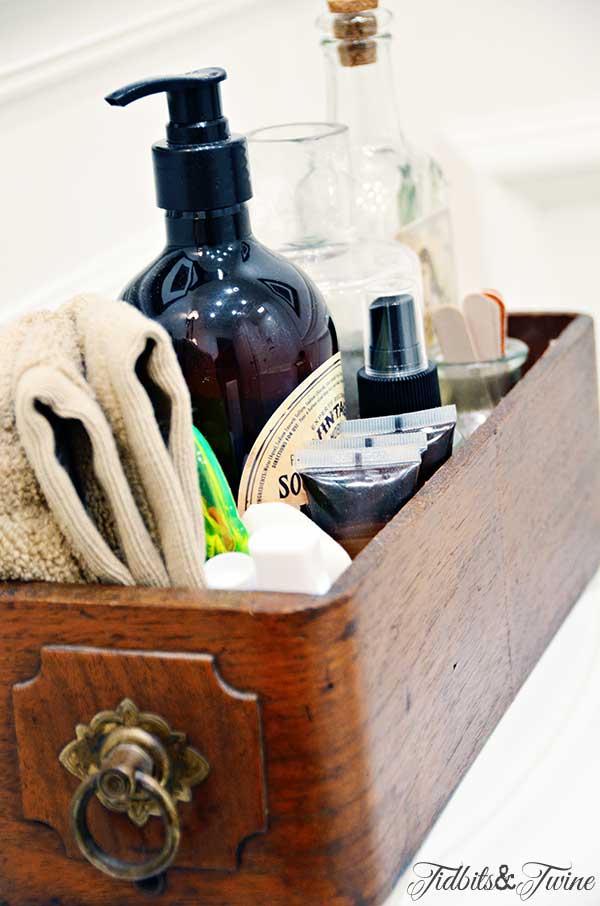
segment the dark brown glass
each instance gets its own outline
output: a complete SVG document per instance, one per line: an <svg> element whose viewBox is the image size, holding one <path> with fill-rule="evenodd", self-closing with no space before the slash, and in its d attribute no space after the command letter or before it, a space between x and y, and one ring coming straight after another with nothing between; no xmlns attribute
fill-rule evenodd
<svg viewBox="0 0 600 906"><path fill-rule="evenodd" d="M252 236L247 208L243 205L219 214L167 213L167 245L161 255L126 287L123 297L147 316L159 322L170 334L191 395L194 423L211 444L236 494L245 460L264 424L293 390L338 350L335 330L324 299L313 282L290 262L266 248Z"/></svg>

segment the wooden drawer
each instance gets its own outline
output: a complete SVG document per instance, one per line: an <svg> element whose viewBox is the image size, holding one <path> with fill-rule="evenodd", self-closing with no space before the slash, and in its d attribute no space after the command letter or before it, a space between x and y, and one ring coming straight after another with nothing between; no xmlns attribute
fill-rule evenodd
<svg viewBox="0 0 600 906"><path fill-rule="evenodd" d="M363 906L382 903L597 567L600 559L600 442L593 328L590 318L571 315L520 315L511 317L510 333L530 343L533 356L526 376L477 433L357 559L328 596L211 593L75 586L26 585L1 587L0 689L3 701L0 728L0 900L11 906L141 906L151 895L172 906ZM182 838L175 863L161 884L140 886L108 877L80 857L69 824L70 801L80 782L58 761L60 752L99 711L113 711L127 699L120 717L140 711L159 715L207 760L211 772L178 807ZM89 824L104 849L127 859L147 859L160 845L161 822L153 817L142 827L92 801Z"/></svg>

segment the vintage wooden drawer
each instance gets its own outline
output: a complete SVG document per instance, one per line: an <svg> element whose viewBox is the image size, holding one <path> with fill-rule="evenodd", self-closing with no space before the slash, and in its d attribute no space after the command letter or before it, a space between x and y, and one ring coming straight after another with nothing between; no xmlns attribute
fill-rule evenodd
<svg viewBox="0 0 600 906"><path fill-rule="evenodd" d="M222 594L90 587L4 586L1 590L0 686L3 704L0 728L0 901L7 906L141 906L150 895L175 906L364 906L382 903L591 576L600 560L600 448L593 326L589 318L570 315L521 315L511 318L511 331L532 347L531 368L490 420L366 549L328 597ZM137 885L102 874L79 854L69 822L71 801L82 781L68 770L86 772L98 751L91 735L118 730L128 738L123 764L139 768L142 755L126 734L141 720L142 732L162 739L154 761L160 774L167 749L170 791L192 800L176 802L182 836L174 864L165 877ZM103 851L128 862L153 860L163 845L162 821L154 817L138 828L124 815L103 807L93 795L95 781L87 782L89 830ZM114 806L128 778L123 765L103 775L103 792ZM173 816L155 779L142 787L172 822ZM140 801L131 809L140 824L148 817L148 802Z"/></svg>

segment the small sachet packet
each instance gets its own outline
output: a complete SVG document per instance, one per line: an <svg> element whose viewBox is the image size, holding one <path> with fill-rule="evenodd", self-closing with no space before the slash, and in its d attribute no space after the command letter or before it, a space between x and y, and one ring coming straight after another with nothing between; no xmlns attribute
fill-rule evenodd
<svg viewBox="0 0 600 906"><path fill-rule="evenodd" d="M351 435L374 436L378 435L389 436L425 431L428 439L427 448L424 454L420 476L421 486L452 456L457 414L456 406L450 405L406 414L351 420L340 423L340 437Z"/></svg>
<svg viewBox="0 0 600 906"><path fill-rule="evenodd" d="M323 444L318 448L310 448L299 451L294 455L294 467L301 476L308 499L310 516L319 526L341 544L352 557L358 554L369 542L398 512L417 490L421 463L419 447L399 445L388 447L360 449L331 448Z"/></svg>

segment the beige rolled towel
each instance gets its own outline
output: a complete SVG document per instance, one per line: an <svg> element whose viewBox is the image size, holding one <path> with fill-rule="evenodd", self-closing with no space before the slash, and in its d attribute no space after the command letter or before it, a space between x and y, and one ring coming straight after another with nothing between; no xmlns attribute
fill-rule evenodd
<svg viewBox="0 0 600 906"><path fill-rule="evenodd" d="M114 303L82 296L55 313L38 313L4 329L0 338L4 352L0 360L0 577L13 580L92 581L162 586L202 587L204 550L203 524L194 457L189 398L167 334L124 303ZM165 444L156 420L166 410L168 439Z"/></svg>
<svg viewBox="0 0 600 906"><path fill-rule="evenodd" d="M26 317L0 330L0 577L5 580L69 582L82 582L94 578L66 540L44 497L17 431L14 401L16 380L15 363L22 345L32 333L39 329L43 331L52 316L44 314Z"/></svg>
<svg viewBox="0 0 600 906"><path fill-rule="evenodd" d="M18 384L15 397L17 427L28 457L47 501L63 533L82 561L87 572L100 581L131 585L168 585L167 573L137 508L119 459L116 445L106 418L88 390L80 388L55 366L39 365L26 370Z"/></svg>
<svg viewBox="0 0 600 906"><path fill-rule="evenodd" d="M86 377L110 423L128 479L138 506L161 551L172 586L202 587L205 544L203 514L198 482L193 436L190 399L170 339L164 329L128 304L88 295L75 298L64 308L74 319L86 370Z"/></svg>
<svg viewBox="0 0 600 906"><path fill-rule="evenodd" d="M0 569L2 578L15 580L96 581L133 585L136 580L118 551L119 535L112 548L100 532L84 502L95 483L94 476L82 465L99 440L109 450L112 441L113 481L118 482L118 491L131 499L128 517L144 525L136 511L123 473L119 474L119 460L109 426L83 378L77 340L69 319L63 315L43 312L31 316L4 330L0 339L2 346L0 388L3 433L0 444ZM96 497L111 492L100 485ZM87 433L92 422L94 426L91 441Z"/></svg>

